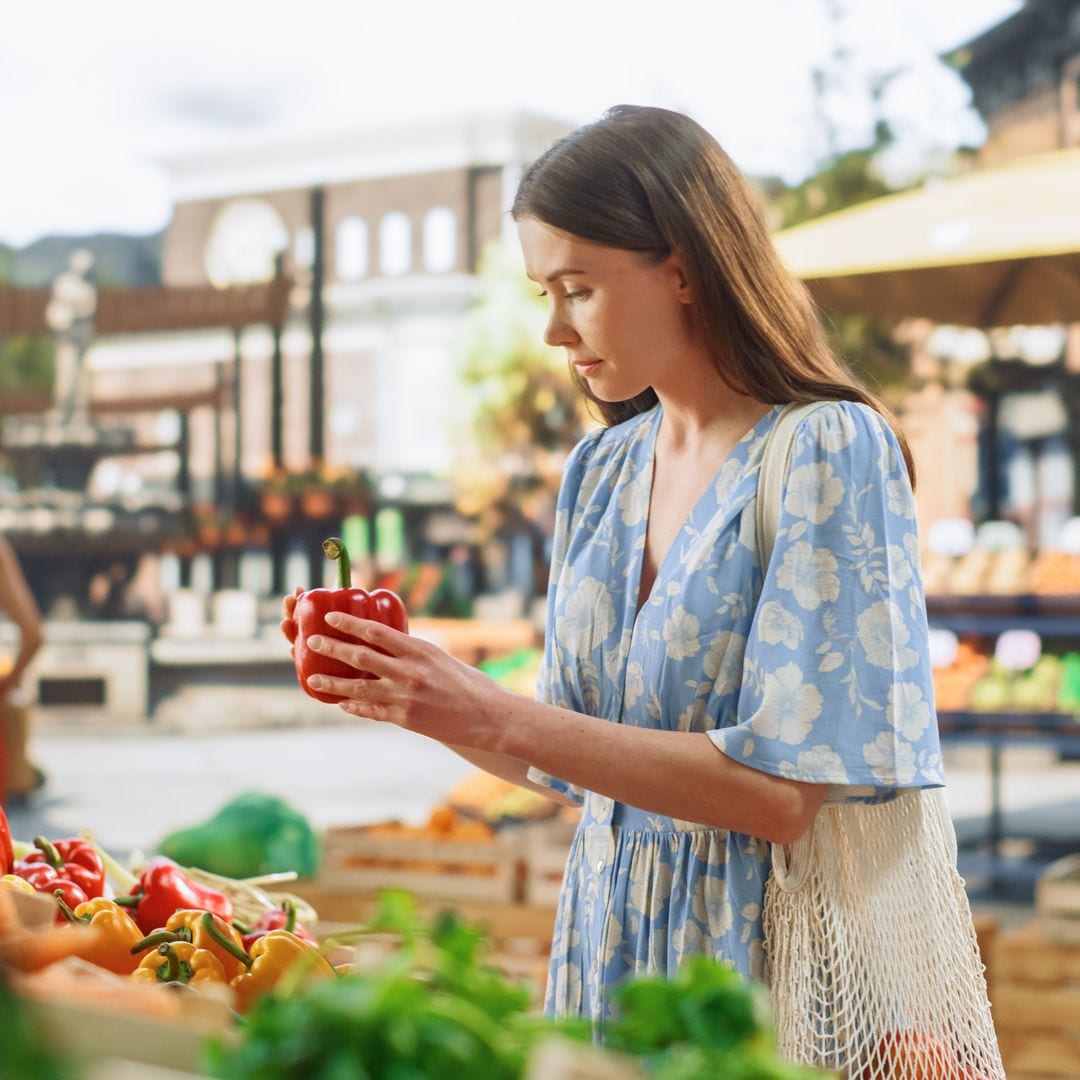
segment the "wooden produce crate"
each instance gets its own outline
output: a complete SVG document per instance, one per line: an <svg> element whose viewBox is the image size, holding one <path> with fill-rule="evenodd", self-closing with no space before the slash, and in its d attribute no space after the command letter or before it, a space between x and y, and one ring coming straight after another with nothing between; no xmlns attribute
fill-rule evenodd
<svg viewBox="0 0 1080 1080"><path fill-rule="evenodd" d="M1080 1075L1080 945L1072 946L1043 942L1036 922L1021 928L999 934L992 950L993 987L991 1001L1006 1073L1010 1080L1076 1080Z"/></svg>
<svg viewBox="0 0 1080 1080"><path fill-rule="evenodd" d="M522 899L526 904L555 907L561 890L568 852L576 827L576 822L565 817L558 817L521 827L524 862Z"/></svg>
<svg viewBox="0 0 1080 1080"><path fill-rule="evenodd" d="M430 917L442 911L451 911L460 918L483 929L490 944L489 962L506 974L532 983L535 1004L542 1004L553 932L555 911L553 907L482 900L447 900L419 897L418 906L422 916ZM378 908L377 892L359 892L325 888L320 881L301 881L290 887L292 893L307 902L318 912L319 919L312 928L321 939L331 937L338 931L368 922Z"/></svg>
<svg viewBox="0 0 1080 1080"><path fill-rule="evenodd" d="M1040 935L1045 942L1080 946L1080 854L1072 854L1054 862L1044 872L1036 884L1036 904Z"/></svg>
<svg viewBox="0 0 1080 1080"><path fill-rule="evenodd" d="M508 903L518 899L521 869L514 843L497 834L486 840L469 841L451 838L423 838L403 829L400 834L387 833L380 828L349 826L328 829L324 835L324 856L317 884L323 891L346 890L373 894L388 888L404 889L420 897L447 900L488 900Z"/></svg>

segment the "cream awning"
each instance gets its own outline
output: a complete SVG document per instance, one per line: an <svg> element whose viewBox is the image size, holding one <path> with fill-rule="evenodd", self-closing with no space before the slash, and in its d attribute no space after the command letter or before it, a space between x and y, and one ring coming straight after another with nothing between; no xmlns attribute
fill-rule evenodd
<svg viewBox="0 0 1080 1080"><path fill-rule="evenodd" d="M827 308L891 317L924 316L939 322L981 326L1080 321L1080 149L1070 149L1018 160L1005 166L932 183L920 189L883 197L782 231L774 239L787 266L809 286L817 301Z"/></svg>

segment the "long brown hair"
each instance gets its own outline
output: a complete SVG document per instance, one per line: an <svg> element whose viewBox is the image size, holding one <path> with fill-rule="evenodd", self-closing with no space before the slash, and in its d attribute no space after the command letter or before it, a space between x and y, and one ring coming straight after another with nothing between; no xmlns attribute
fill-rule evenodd
<svg viewBox="0 0 1080 1080"><path fill-rule="evenodd" d="M891 409L856 378L830 347L807 289L780 262L754 190L713 137L690 117L660 108L618 105L597 120L561 138L529 166L520 183L510 212L516 221L529 215L555 228L602 245L641 253L649 262L659 262L677 250L695 303L690 307L724 381L735 390L770 404L835 400L859 401L880 412L895 432L914 486L915 468L910 449ZM574 373L575 382L596 405L607 425L616 424L657 404L652 388L625 402L602 402L591 393L584 379Z"/></svg>

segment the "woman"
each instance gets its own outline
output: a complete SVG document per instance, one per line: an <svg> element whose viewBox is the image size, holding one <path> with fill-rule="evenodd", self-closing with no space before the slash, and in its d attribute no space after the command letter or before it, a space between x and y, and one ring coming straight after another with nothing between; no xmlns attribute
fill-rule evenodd
<svg viewBox="0 0 1080 1080"><path fill-rule="evenodd" d="M711 137L688 117L662 110L622 106L553 145L524 175L513 207L528 271L551 305L546 342L565 348L577 381L608 424L583 439L569 457L558 502L544 666L536 702L515 696L431 644L346 616L335 621L357 644L320 639L313 648L377 675L375 681L319 679L318 688L346 696L342 709L438 738L490 772L584 806L559 905L547 998L548 1012L604 1018L613 986L634 972L672 972L691 953L728 959L749 977L762 973L761 908L771 842L791 842L808 830L825 798L880 800L902 787L941 785L908 450L881 406L830 354L804 290L780 265L752 190ZM754 501L763 439L786 401L835 400L803 422L794 448L774 554L764 574L755 554Z"/></svg>

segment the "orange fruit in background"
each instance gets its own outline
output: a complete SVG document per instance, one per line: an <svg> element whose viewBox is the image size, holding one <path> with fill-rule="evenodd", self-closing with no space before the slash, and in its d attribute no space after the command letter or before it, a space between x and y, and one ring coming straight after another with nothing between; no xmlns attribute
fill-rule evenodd
<svg viewBox="0 0 1080 1080"><path fill-rule="evenodd" d="M967 1069L962 1070L946 1047L933 1036L915 1031L888 1032L878 1044L870 1063L864 1068L861 1080L978 1080L978 1076Z"/></svg>

